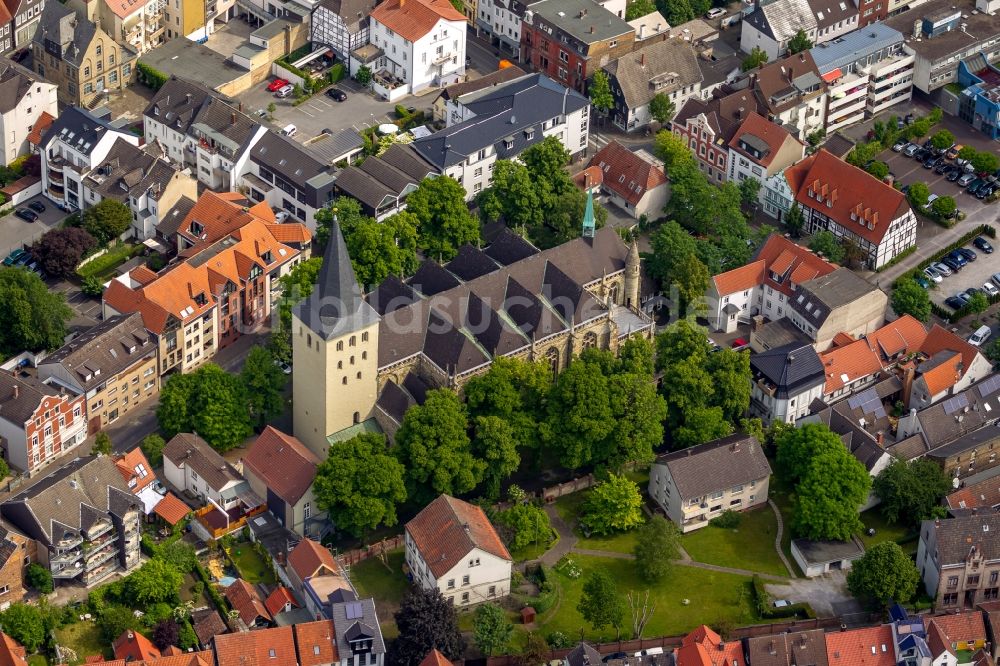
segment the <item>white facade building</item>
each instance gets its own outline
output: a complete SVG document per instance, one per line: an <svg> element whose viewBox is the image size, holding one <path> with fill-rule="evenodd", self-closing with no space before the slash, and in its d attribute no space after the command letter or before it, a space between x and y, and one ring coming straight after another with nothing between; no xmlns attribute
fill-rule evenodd
<svg viewBox="0 0 1000 666"><path fill-rule="evenodd" d="M57 86L10 60L3 58L0 62L0 89L4 90L0 103L0 132L4 138L0 146L0 159L4 165L8 165L16 158L28 152L28 135L43 112L55 118L58 114L57 105Z"/></svg>

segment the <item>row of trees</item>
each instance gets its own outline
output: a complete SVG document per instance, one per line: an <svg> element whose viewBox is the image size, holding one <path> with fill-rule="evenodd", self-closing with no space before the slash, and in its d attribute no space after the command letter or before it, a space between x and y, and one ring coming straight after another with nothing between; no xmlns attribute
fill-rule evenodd
<svg viewBox="0 0 1000 666"><path fill-rule="evenodd" d="M0 267L0 302L4 305L0 310L0 355L5 357L25 351L52 350L62 345L67 332L66 324L73 315L62 293L50 291L45 284L35 273L18 268Z"/></svg>

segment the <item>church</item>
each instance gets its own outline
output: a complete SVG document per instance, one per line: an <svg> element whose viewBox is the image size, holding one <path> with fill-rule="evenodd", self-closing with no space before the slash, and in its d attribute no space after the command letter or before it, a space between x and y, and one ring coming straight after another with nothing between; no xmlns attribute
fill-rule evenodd
<svg viewBox="0 0 1000 666"><path fill-rule="evenodd" d="M294 434L323 460L331 442L346 440L363 431L381 430L393 436L409 406L422 403L427 390L446 386L459 391L471 377L486 372L495 357L506 356L547 363L555 374L589 346L616 351L623 340L634 334L651 339L655 325L640 307L646 296L637 243L625 244L613 228L594 229L592 202L589 198L581 237L542 252L507 228L484 250L467 244L444 266L427 259L407 281L392 276L365 295L356 280L338 222L335 218L317 284L310 297L295 305L292 316Z"/></svg>

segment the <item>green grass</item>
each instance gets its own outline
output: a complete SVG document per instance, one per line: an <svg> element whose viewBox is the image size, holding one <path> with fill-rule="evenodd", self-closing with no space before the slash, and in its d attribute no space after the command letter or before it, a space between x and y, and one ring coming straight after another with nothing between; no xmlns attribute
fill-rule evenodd
<svg viewBox="0 0 1000 666"><path fill-rule="evenodd" d="M74 650L80 663L85 657L93 655L103 655L108 658L113 656L106 642L102 638L100 630L95 622L85 621L68 625L55 631L56 640L59 644Z"/></svg>
<svg viewBox="0 0 1000 666"><path fill-rule="evenodd" d="M696 561L711 564L784 576L789 575L774 549L774 540L777 530L777 522L773 512L767 505L741 515L740 525L734 529L724 529L710 525L684 535L681 539L681 545Z"/></svg>
<svg viewBox="0 0 1000 666"><path fill-rule="evenodd" d="M864 544L866 549L885 541L894 541L900 544L905 553L912 555L916 553L918 543L917 532L900 523L892 524L888 523L881 513L878 506L863 512L860 516L864 529L859 536ZM875 536L869 537L866 532L868 528L874 528L876 532ZM912 534L912 538L902 543L905 538Z"/></svg>
<svg viewBox="0 0 1000 666"><path fill-rule="evenodd" d="M769 485L769 499L774 502L782 516L784 526L781 543L782 551L793 568L796 575L801 576L801 571L791 554L790 547L792 535L791 528L793 515L792 504L792 492L777 475L771 475ZM775 467L774 461L770 459L771 468Z"/></svg>
<svg viewBox="0 0 1000 666"><path fill-rule="evenodd" d="M551 538L543 543L531 544L519 550L514 550L510 552L511 556L515 562L523 562L538 559L543 554L557 543L559 539L555 530L552 530Z"/></svg>
<svg viewBox="0 0 1000 666"><path fill-rule="evenodd" d="M120 265L131 258L141 250L143 246L124 243L120 243L108 249L106 253L90 261L80 268L76 273L83 279L93 276L100 278L110 277L111 273Z"/></svg>
<svg viewBox="0 0 1000 666"><path fill-rule="evenodd" d="M582 556L572 557L583 568L583 575L574 580L555 573L560 586L560 601L537 620L543 634L560 631L576 640L582 627L585 631L583 638L593 640L609 640L615 638L615 630L608 628L596 632L579 614L577 608L588 573L599 568L604 568L616 583L622 596L631 591L643 593L646 589L650 589L650 602L655 604L655 609L642 634L646 637L683 634L702 624L717 626L720 620L736 626L760 622L752 610L749 578L688 567L674 566L661 582L650 586L638 577L634 563L628 560ZM630 622L626 621L623 633L627 638L630 633ZM681 603L685 599L690 600L688 606Z"/></svg>
<svg viewBox="0 0 1000 666"><path fill-rule="evenodd" d="M361 598L374 597L377 613L381 623L383 635L387 639L393 638L398 634L392 614L399 608L399 603L410 584L403 572L405 557L402 548L388 552L387 560L388 570L379 558L371 558L351 567L349 575Z"/></svg>
<svg viewBox="0 0 1000 666"><path fill-rule="evenodd" d="M27 662L28 666L48 666L48 661L46 657L42 655L34 654L27 656Z"/></svg>
<svg viewBox="0 0 1000 666"><path fill-rule="evenodd" d="M264 559L260 556L249 542L241 542L232 546L227 553L239 572L241 578L252 584L262 583L267 584L275 584L275 575Z"/></svg>
<svg viewBox="0 0 1000 666"><path fill-rule="evenodd" d="M558 513L574 530L579 539L576 548L625 553L632 553L636 544L638 533L637 529L601 537L597 536L586 537L578 528L577 521L582 509L583 502L586 498L587 491L571 493L556 500L555 505Z"/></svg>

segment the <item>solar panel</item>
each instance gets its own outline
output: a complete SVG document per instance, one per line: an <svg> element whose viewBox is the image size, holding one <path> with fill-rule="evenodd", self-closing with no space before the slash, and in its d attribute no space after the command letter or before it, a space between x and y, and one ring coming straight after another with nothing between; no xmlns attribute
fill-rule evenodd
<svg viewBox="0 0 1000 666"><path fill-rule="evenodd" d="M982 398L986 398L999 390L1000 390L1000 375L995 375L982 382L979 386L979 391Z"/></svg>
<svg viewBox="0 0 1000 666"><path fill-rule="evenodd" d="M961 410L969 405L967 396L964 393L950 399L944 403L944 410L946 414L952 414Z"/></svg>
<svg viewBox="0 0 1000 666"><path fill-rule="evenodd" d="M345 608L346 618L354 620L363 618L363 607L361 602L352 602L347 604Z"/></svg>

